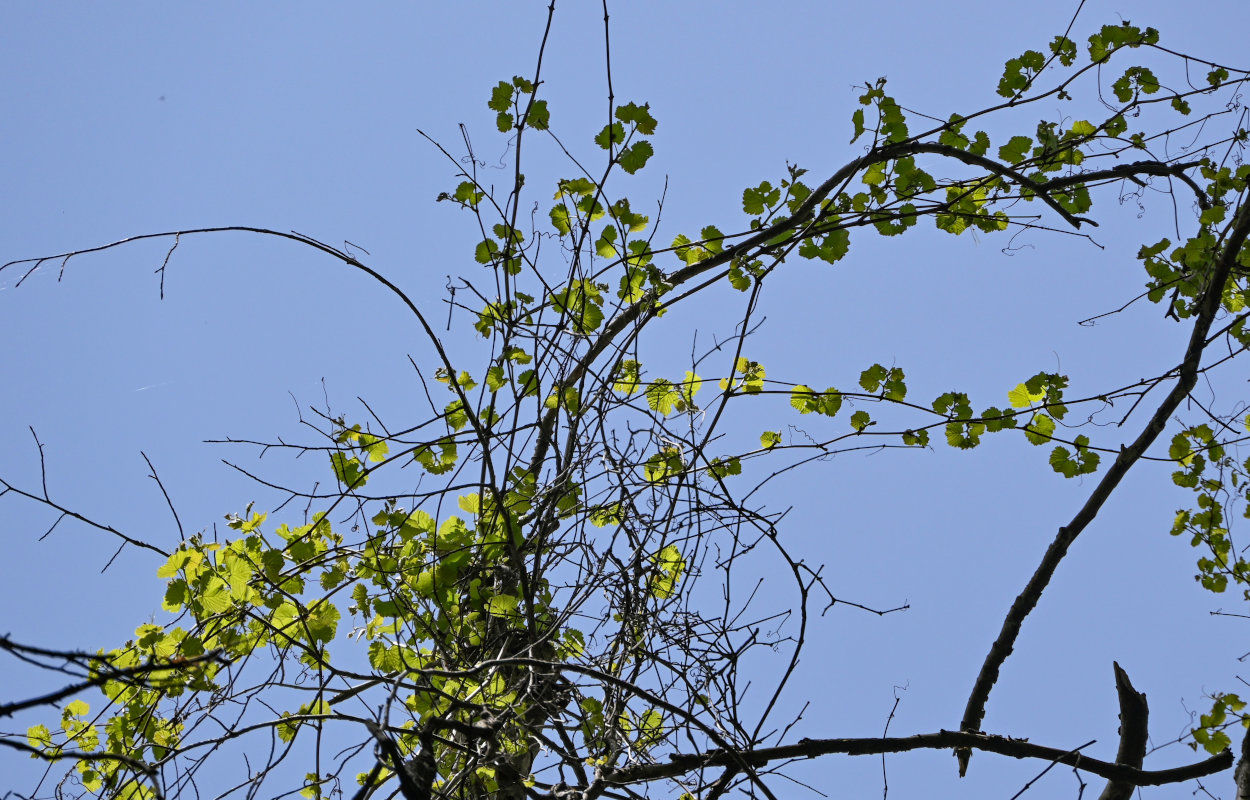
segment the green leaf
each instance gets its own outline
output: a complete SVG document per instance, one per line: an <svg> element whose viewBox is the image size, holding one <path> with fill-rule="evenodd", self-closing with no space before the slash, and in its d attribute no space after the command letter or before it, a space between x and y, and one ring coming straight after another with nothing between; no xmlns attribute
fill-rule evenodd
<svg viewBox="0 0 1250 800"><path fill-rule="evenodd" d="M916 431L906 431L902 434L902 438L905 445L925 447L929 445L929 435L928 431L923 429Z"/></svg>
<svg viewBox="0 0 1250 800"><path fill-rule="evenodd" d="M1053 469L1066 477L1070 478L1076 475L1077 470L1075 461L1072 460L1070 451L1066 448L1062 446L1056 446L1053 450L1049 459L1049 462Z"/></svg>
<svg viewBox="0 0 1250 800"><path fill-rule="evenodd" d="M968 147L968 151L975 155L982 156L987 152L991 143L987 134L983 131L977 131L976 135L971 143Z"/></svg>
<svg viewBox="0 0 1250 800"><path fill-rule="evenodd" d="M1087 448L1090 440L1085 436L1078 436L1074 441L1076 452L1074 457L1065 447L1059 446L1055 447L1050 457L1050 463L1053 469L1068 478L1095 472L1099 463L1099 454Z"/></svg>
<svg viewBox="0 0 1250 800"><path fill-rule="evenodd" d="M490 598L485 607L486 612L492 616L518 620L520 616L518 610L519 598L511 595L501 594Z"/></svg>
<svg viewBox="0 0 1250 800"><path fill-rule="evenodd" d="M665 446L657 453L649 457L643 466L644 476L650 483L660 483L673 476L680 474L686 468L679 448L672 446Z"/></svg>
<svg viewBox="0 0 1250 800"><path fill-rule="evenodd" d="M635 233L646 229L649 222L649 216L634 213L631 209L627 198L621 198L608 209L612 217L623 229L625 233Z"/></svg>
<svg viewBox="0 0 1250 800"><path fill-rule="evenodd" d="M604 506L595 508L591 511L589 519L593 526L600 528L615 525L619 525L621 521L621 510L620 505L615 503L609 506Z"/></svg>
<svg viewBox="0 0 1250 800"><path fill-rule="evenodd" d="M279 722L276 728L279 739L283 742L289 744L293 741L299 728L300 723L298 720L290 722ZM281 713L280 718L284 719L293 716L290 712L285 711Z"/></svg>
<svg viewBox="0 0 1250 800"><path fill-rule="evenodd" d="M340 613L334 605L324 600L316 600L309 606L306 621L308 639L312 642L328 643L334 640L337 631L337 625L340 619Z"/></svg>
<svg viewBox="0 0 1250 800"><path fill-rule="evenodd" d="M527 125L536 130L548 130L550 121L550 114L546 100L535 100L529 110L526 120Z"/></svg>
<svg viewBox="0 0 1250 800"><path fill-rule="evenodd" d="M1097 63L1105 60L1113 52L1117 49L1124 46L1135 48L1145 44L1155 44L1158 40L1158 31L1152 28L1148 28L1144 31L1126 21L1119 25L1104 25L1100 32L1089 37L1089 52L1091 61Z"/></svg>
<svg viewBox="0 0 1250 800"><path fill-rule="evenodd" d="M1121 78L1117 79L1112 85L1112 90L1119 101L1127 103L1132 100L1137 92L1145 94L1153 94L1159 90L1159 83L1152 71L1145 67L1135 66L1127 69Z"/></svg>
<svg viewBox="0 0 1250 800"><path fill-rule="evenodd" d="M586 334L597 330L605 317L602 310L603 298L600 286L588 280L577 280L561 291L551 295L551 301L556 309L563 314L576 332Z"/></svg>
<svg viewBox="0 0 1250 800"><path fill-rule="evenodd" d="M1026 383L1020 383L1012 390L1008 392L1008 401L1013 408L1026 408L1044 399L1046 393L1044 389L1040 389L1036 391L1031 390Z"/></svg>
<svg viewBox="0 0 1250 800"><path fill-rule="evenodd" d="M230 588L224 580L214 575L200 592L198 599L204 610L210 615L223 613L229 609L232 604Z"/></svg>
<svg viewBox="0 0 1250 800"><path fill-rule="evenodd" d="M753 216L759 216L764 214L766 210L774 206L780 201L782 191L773 187L770 182L765 181L754 188L744 189L742 202L744 212Z"/></svg>
<svg viewBox="0 0 1250 800"><path fill-rule="evenodd" d="M1001 430L1016 427L1016 419L1014 413L1006 413L995 407L989 407L981 415L989 432L997 432Z"/></svg>
<svg viewBox="0 0 1250 800"><path fill-rule="evenodd" d="M499 253L499 247L498 243L490 239L486 239L477 245L475 252L475 259L479 264L488 265L495 261Z"/></svg>
<svg viewBox="0 0 1250 800"><path fill-rule="evenodd" d="M614 258L617 254L617 250L615 244L617 237L617 231L613 226L609 225L604 227L600 237L595 243L596 254L605 258Z"/></svg>
<svg viewBox="0 0 1250 800"><path fill-rule="evenodd" d="M475 208L483 197L485 196L485 192L479 190L473 182L465 181L459 184L453 196L453 199L471 208Z"/></svg>
<svg viewBox="0 0 1250 800"><path fill-rule="evenodd" d="M1050 45L1051 52L1057 57L1063 66L1070 66L1075 62L1077 55L1077 45L1070 39L1065 36L1056 36Z"/></svg>
<svg viewBox="0 0 1250 800"><path fill-rule="evenodd" d="M637 267L631 267L621 276L617 296L629 304L638 303L646 297L646 283L648 275L644 269Z"/></svg>
<svg viewBox="0 0 1250 800"><path fill-rule="evenodd" d="M414 449L413 454L414 459L428 472L435 475L446 473L454 467L458 456L458 449L454 440L445 439L435 443L421 445ZM526 374L532 375L532 370L521 374L519 381L527 395L537 390L529 391L526 380ZM437 445L440 452L436 454L434 449Z"/></svg>
<svg viewBox="0 0 1250 800"><path fill-rule="evenodd" d="M1226 217L1227 207L1223 205L1215 205L1203 211L1200 215L1200 223L1203 225L1216 225L1223 221Z"/></svg>
<svg viewBox="0 0 1250 800"><path fill-rule="evenodd" d="M865 132L864 115L863 109L857 109L852 113L853 135L849 143L854 143Z"/></svg>
<svg viewBox="0 0 1250 800"><path fill-rule="evenodd" d="M844 257L849 250L849 232L845 229L838 229L829 232L823 238L815 237L803 241L799 248L799 256L805 258L822 260L832 264ZM832 221L837 222L836 216Z"/></svg>
<svg viewBox="0 0 1250 800"><path fill-rule="evenodd" d="M549 216L552 222L553 226L561 236L567 235L571 232L573 220L567 207L563 204L554 206L550 209Z"/></svg>
<svg viewBox="0 0 1250 800"><path fill-rule="evenodd" d="M653 598L662 600L671 598L676 593L676 586L685 571L686 563L679 547L675 545L668 545L650 557L654 571L649 583L649 593Z"/></svg>
<svg viewBox="0 0 1250 800"><path fill-rule="evenodd" d="M323 795L322 790L323 780L315 773L310 772L305 774L305 785L300 791L300 795L308 800L319 800Z"/></svg>
<svg viewBox="0 0 1250 800"><path fill-rule="evenodd" d="M867 392L876 393L880 390L881 396L889 400L902 401L906 395L905 375L901 368L886 368L879 364L875 364L861 373L860 384Z"/></svg>
<svg viewBox="0 0 1250 800"><path fill-rule="evenodd" d="M577 387L565 387L559 392L554 391L548 397L544 403L544 407L550 409L561 408L571 415L578 415L580 408L580 395Z"/></svg>
<svg viewBox="0 0 1250 800"><path fill-rule="evenodd" d="M808 386L800 384L795 386L791 392L791 405L802 414L813 413L834 416L840 408L842 400L841 394L831 387L822 392L816 392Z"/></svg>
<svg viewBox="0 0 1250 800"><path fill-rule="evenodd" d="M1028 88L1031 82L1044 66L1045 59L1042 53L1032 50L1028 50L1018 58L1011 59L1006 62L1003 75L998 85L997 93L1001 96L1010 98L1016 96Z"/></svg>
<svg viewBox="0 0 1250 800"><path fill-rule="evenodd" d="M850 420L850 425L855 431L860 432L874 423L871 421L870 416L866 411L860 410L853 413Z"/></svg>
<svg viewBox="0 0 1250 800"><path fill-rule="evenodd" d="M653 146L646 140L641 140L621 150L618 156L618 162L623 170L629 174L634 174L643 168L647 162L654 154Z"/></svg>
<svg viewBox="0 0 1250 800"><path fill-rule="evenodd" d="M458 507L467 512L475 515L481 512L481 498L479 493L471 493L458 497L457 502Z"/></svg>
<svg viewBox="0 0 1250 800"><path fill-rule="evenodd" d="M512 104L512 100L514 92L512 84L506 81L500 81L492 90L488 107L492 110L499 112L503 112L508 111Z"/></svg>
<svg viewBox="0 0 1250 800"><path fill-rule="evenodd" d="M33 748L41 751L53 747L53 742L51 732L44 724L38 724L28 728L27 735L28 744Z"/></svg>
<svg viewBox="0 0 1250 800"><path fill-rule="evenodd" d="M617 107L615 111L615 117L622 122L632 124L640 134L653 135L658 124L650 112L649 103L640 106L631 102Z"/></svg>
<svg viewBox="0 0 1250 800"><path fill-rule="evenodd" d="M966 421L948 423L945 427L946 437L949 445L959 449L970 449L976 447L980 442L980 437L987 427L982 423Z"/></svg>
<svg viewBox="0 0 1250 800"><path fill-rule="evenodd" d="M497 391L505 385L507 381L503 368L499 364L488 368L485 381L488 389L493 393Z"/></svg>
<svg viewBox="0 0 1250 800"><path fill-rule="evenodd" d="M1055 430L1055 421L1047 414L1040 411L1034 414L1025 429L1026 440L1035 445L1041 445L1051 441Z"/></svg>
<svg viewBox="0 0 1250 800"><path fill-rule="evenodd" d="M972 410L967 394L955 392L948 392L941 395L933 402L932 407L936 413L955 419L969 419L972 415Z"/></svg>
<svg viewBox="0 0 1250 800"><path fill-rule="evenodd" d="M780 431L764 431L760 436L760 442L763 449L770 449L781 443L782 436Z"/></svg>
<svg viewBox="0 0 1250 800"><path fill-rule="evenodd" d="M666 416L674 411L674 406L680 395L676 388L667 380L661 378L651 382L646 391L647 402L650 408Z"/></svg>
<svg viewBox="0 0 1250 800"><path fill-rule="evenodd" d="M703 245L709 252L715 254L723 251L723 244L724 234L715 226L710 225L704 227L700 232Z"/></svg>
<svg viewBox="0 0 1250 800"><path fill-rule="evenodd" d="M640 270L650 264L653 258L653 254L650 248L649 242L645 240L632 240L628 243L627 248L629 255L626 261L627 266L633 269Z"/></svg>
<svg viewBox="0 0 1250 800"><path fill-rule="evenodd" d="M90 710L89 704L79 698L68 703L64 708L61 716L65 720L76 717L82 717L88 714Z"/></svg>
<svg viewBox="0 0 1250 800"><path fill-rule="evenodd" d="M905 382L905 375L902 368L892 367L884 380L882 388L882 394L885 399L897 402L902 402L906 396L907 390Z"/></svg>
<svg viewBox="0 0 1250 800"><path fill-rule="evenodd" d="M939 135L939 143L951 147L961 150L966 150L969 144L969 139L960 132L964 123L964 118L956 113L950 116L946 126Z"/></svg>
<svg viewBox="0 0 1250 800"><path fill-rule="evenodd" d="M553 199L559 199L563 197L587 198L593 195L597 189L596 184L587 178L581 177L573 179L561 179L558 183L558 190Z"/></svg>
<svg viewBox="0 0 1250 800"><path fill-rule="evenodd" d="M709 464L708 470L706 471L709 477L720 478L741 474L742 470L739 457L732 457L727 459L715 458Z"/></svg>
<svg viewBox="0 0 1250 800"><path fill-rule="evenodd" d="M802 414L812 413L818 411L819 407L819 395L806 385L798 384L791 391L791 405Z"/></svg>
<svg viewBox="0 0 1250 800"><path fill-rule="evenodd" d="M742 392L748 394L757 394L763 391L763 384L766 374L765 368L758 362L750 360L744 357L739 357L735 365L735 372L743 375L738 385ZM721 389L727 388L726 381L721 380Z"/></svg>
<svg viewBox="0 0 1250 800"><path fill-rule="evenodd" d="M333 452L330 456L333 471L336 477L343 486L348 489L358 488L368 482L361 463L354 455L350 457L342 452Z"/></svg>
<svg viewBox="0 0 1250 800"><path fill-rule="evenodd" d="M1013 164L1017 164L1025 160L1033 144L1033 140L1025 136L1012 136L1007 143L999 148L998 153L1000 160Z"/></svg>
<svg viewBox="0 0 1250 800"><path fill-rule="evenodd" d="M623 126L619 123L611 123L603 128L594 138L595 143L605 150L610 150L613 144L618 144L624 142L625 138L625 131Z"/></svg>
<svg viewBox="0 0 1250 800"><path fill-rule="evenodd" d="M677 403L677 410L683 412L700 410L693 400L702 387L703 381L697 374L687 370L681 383L678 388L679 396Z"/></svg>
<svg viewBox="0 0 1250 800"><path fill-rule="evenodd" d="M1070 127L1070 132L1075 136L1091 136L1097 131L1096 127L1091 123L1085 120L1078 120Z"/></svg>
<svg viewBox="0 0 1250 800"><path fill-rule="evenodd" d="M381 438L368 433L361 433L357 435L357 440L370 462L376 463L384 461L389 450L387 443Z"/></svg>
<svg viewBox="0 0 1250 800"><path fill-rule="evenodd" d="M878 106L881 116L880 130L887 143L901 142L907 139L909 134L902 109L892 98L884 97L879 101Z"/></svg>
<svg viewBox="0 0 1250 800"><path fill-rule="evenodd" d="M828 387L821 393L820 398L818 413L831 417L835 416L841 408L843 400L842 394L833 387Z"/></svg>
<svg viewBox="0 0 1250 800"><path fill-rule="evenodd" d="M638 724L638 746L645 751L660 743L664 737L663 716L657 709L649 709L641 715Z"/></svg>
<svg viewBox="0 0 1250 800"><path fill-rule="evenodd" d="M203 557L202 553L197 550L180 549L171 554L164 565L157 569L156 576L162 578L171 578L177 576L182 569L189 564L198 564Z"/></svg>
<svg viewBox="0 0 1250 800"><path fill-rule="evenodd" d="M167 586L162 605L163 610L173 613L180 611L187 601L189 593L189 587L187 581L178 579L170 581Z"/></svg>
<svg viewBox="0 0 1250 800"><path fill-rule="evenodd" d="M861 179L863 183L872 186L877 186L882 184L886 181L885 166L883 162L875 162L870 164Z"/></svg>
<svg viewBox="0 0 1250 800"><path fill-rule="evenodd" d="M613 384L614 391L627 397L632 395L640 385L639 373L640 363L635 360L623 360L617 368L617 376Z"/></svg>
<svg viewBox="0 0 1250 800"><path fill-rule="evenodd" d="M862 372L859 381L860 385L868 392L872 393L876 391L885 379L887 374L887 369L883 366L879 364L875 364Z"/></svg>

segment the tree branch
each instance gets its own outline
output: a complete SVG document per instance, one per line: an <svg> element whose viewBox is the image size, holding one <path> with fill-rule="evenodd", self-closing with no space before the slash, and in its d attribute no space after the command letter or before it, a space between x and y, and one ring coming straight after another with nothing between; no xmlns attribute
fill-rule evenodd
<svg viewBox="0 0 1250 800"><path fill-rule="evenodd" d="M107 752L89 752L68 750L57 752L54 756L27 743L0 737L0 745L28 754L43 761L52 762L63 758L83 762L113 762L124 766L150 779L153 783L148 787L154 800L163 800L163 794L156 782L157 774L156 768L136 758L122 754Z"/></svg>
<svg viewBox="0 0 1250 800"><path fill-rule="evenodd" d="M732 766L743 760L757 768L773 761L817 757L830 754L869 755L927 749L970 748L1021 759L1034 758L1066 765L1112 780L1136 786L1151 786L1177 783L1216 773L1232 766L1232 753L1228 750L1197 763L1165 770L1149 771L1123 764L1114 764L1089 757L1077 752L1030 743L1026 740L980 733L942 730L936 733L920 734L907 737L879 738L805 739L795 744L743 752L715 751L699 755L673 755L667 764L636 765L604 773L604 782L617 785L646 782L677 777L689 772L710 767Z"/></svg>
<svg viewBox="0 0 1250 800"><path fill-rule="evenodd" d="M1113 666L1120 709L1120 743L1115 763L1139 769L1142 767L1148 741L1148 708L1146 695L1135 690L1126 673L1118 663L1113 662ZM1130 800L1135 788L1134 784L1110 779L1098 800Z"/></svg>
<svg viewBox="0 0 1250 800"><path fill-rule="evenodd" d="M1236 800L1250 800L1250 730L1247 730L1241 745L1241 754L1234 774L1237 791Z"/></svg>
<svg viewBox="0 0 1250 800"><path fill-rule="evenodd" d="M126 668L102 667L95 676L36 697L0 704L0 718L8 717L27 709L53 705L88 688L99 687L110 682L121 682L136 685L146 685L143 678L157 672L187 670L202 664L211 662L224 666L229 663L222 650L213 650L194 657L181 658L176 661L155 662ZM0 649L7 649L8 638L0 636Z"/></svg>
<svg viewBox="0 0 1250 800"><path fill-rule="evenodd" d="M1125 446L1094 489L1087 501L1066 526L1060 528L1032 577L1013 603L974 683L961 724L961 730L968 732L979 730L989 695L998 678L1002 665L1013 650L1024 619L1030 614L1072 543L1094 518L1131 467L1139 460L1165 427L1169 419L1195 385L1210 326L1221 305L1222 291L1250 230L1250 203L1245 203L1239 209L1220 257L1212 266L1209 283L1201 299L1176 384L1155 411L1135 441ZM970 751L959 752L961 776L965 773Z"/></svg>

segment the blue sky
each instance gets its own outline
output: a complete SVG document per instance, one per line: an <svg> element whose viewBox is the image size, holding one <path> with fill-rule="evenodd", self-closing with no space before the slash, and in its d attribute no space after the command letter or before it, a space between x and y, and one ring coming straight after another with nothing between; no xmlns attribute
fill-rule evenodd
<svg viewBox="0 0 1250 800"><path fill-rule="evenodd" d="M495 166L506 153L485 103L496 81L531 73L546 14L539 1L462 4L6 4L0 7L0 186L0 261L54 253L154 231L238 223L301 232L336 245L348 240L442 322L447 276L475 272L471 220L432 198L455 186L455 168L417 129L460 156L462 121L480 158ZM357 411L359 394L385 419L402 418L421 393L406 356L428 364L431 351L403 309L377 285L306 249L242 234L184 239L168 266L162 302L156 275L168 244L143 243L70 261L59 283L56 263L43 267L18 288L13 270L0 277L0 475L29 489L39 482L32 426L45 446L50 491L62 503L154 542L175 543L178 532L139 452L153 461L189 533L269 496L220 461L254 462L254 451L202 443L206 439L299 436L296 403ZM943 118L991 104L1003 61L1062 32L1075 5L986 2L849 4L699 2L616 4L612 9L613 78L617 101L649 102L659 122L652 165L628 187L636 209L649 207L668 183L660 241L710 225L742 227L741 189L783 176L786 161L808 168L816 181L859 153L848 143L857 85L885 74L900 104ZM770 488L772 508L794 507L784 534L841 596L873 606L913 606L884 620L840 608L823 617L790 700L813 703L797 736L877 735L900 687L907 687L890 729L896 735L957 727L967 692L1005 611L1056 530L1082 503L1093 482L1062 481L1024 441L999 439L971 453L915 452L838 456ZM1151 305L1087 328L1076 323L1131 299L1143 282L1133 252L1173 230L1169 203L1155 196L1144 214L1108 195L1096 241L1033 232L1017 241L920 233L886 241L860 236L840 265L788 263L764 297L767 323L749 347L777 379L848 386L872 362L904 367L918 395L966 389L980 406L1005 403L1004 391L1037 371L1067 371L1082 394L1160 372L1180 359L1185 335ZM1155 744L1180 736L1209 691L1234 689L1246 637L1239 621L1208 615L1220 604L1192 582L1194 552L1166 532L1183 501L1160 466L1140 465L1075 548L1026 628L991 701L986 729L1071 748L1097 737L1092 754L1113 758L1117 724L1112 659L1150 696ZM116 542L68 522L39 542L54 516L8 497L0 499L6 557L0 564L0 629L21 641L92 648L112 646L160 611L156 562L129 549L102 575ZM554 130L583 155L604 113L602 13L597 3L560 4L544 68ZM1166 3L1089 0L1073 36L1125 19L1160 29L1164 45L1237 63L1250 16L1241 2ZM947 752L890 757L890 791L901 797L939 785L972 797L1010 797L1036 770L983 755L960 785ZM724 290L659 327L652 363L680 368L696 332L701 343L731 332L742 297ZM825 759L807 776L835 795L880 791L879 760ZM538 201L564 168L554 147L537 146L531 167ZM324 477L322 467L268 456L258 467L294 482ZM51 688L46 679L19 672L7 684L15 694ZM0 750L0 775L32 774L27 760ZM1173 746L1146 762L1158 768L1188 761L1189 749ZM459 316L445 339L459 353L467 322ZM1040 790L1075 792L1065 770ZM1111 447L1137 431L1101 431Z"/></svg>

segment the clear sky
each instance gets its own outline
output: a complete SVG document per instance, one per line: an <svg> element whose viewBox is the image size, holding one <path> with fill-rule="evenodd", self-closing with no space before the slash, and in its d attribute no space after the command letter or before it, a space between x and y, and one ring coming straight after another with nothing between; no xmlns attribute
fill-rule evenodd
<svg viewBox="0 0 1250 800"><path fill-rule="evenodd" d="M506 153L485 103L496 81L531 73L546 14L540 1L471 3L0 4L0 262L92 246L139 233L215 225L255 225L353 245L441 321L449 275L476 274L470 220L433 197L455 186L455 167L417 131L462 155L461 122L490 170ZM406 356L428 364L430 350L404 309L376 284L305 248L238 234L184 239L168 265L161 302L157 270L169 244L148 242L97 255L43 267L18 288L16 272L0 273L0 476L33 490L40 478L32 426L45 446L48 488L60 503L167 547L179 534L140 453L154 463L188 531L208 528L253 500L272 505L274 497L221 463L224 458L292 482L325 478L323 467L202 440L299 436L296 403L358 412L360 395L385 419L402 419L421 395ZM848 144L857 85L885 74L900 104L941 118L993 104L1003 61L1062 32L1077 4L1000 2L763 3L693 1L612 4L613 77L617 101L649 102L659 122L652 165L629 189L636 210L651 205L668 182L660 240L714 223L726 231L742 227L741 189L783 176L787 160L810 169L815 183L860 152ZM794 506L783 533L839 595L873 607L912 606L884 619L837 607L820 621L790 703L813 702L793 737L879 735L898 691L892 735L957 728L969 687L1007 608L1058 527L1069 519L1094 484L1060 479L1022 438L999 438L976 450L845 455L792 474L767 495L774 510ZM1079 395L1160 373L1181 358L1184 332L1145 306L1083 328L1078 321L1122 305L1144 281L1133 252L1172 230L1171 204L1155 196L1144 213L1107 195L1097 241L1033 232L1017 240L922 233L885 241L861 235L842 264L789 263L764 297L768 322L749 347L777 379L850 386L869 363L903 366L917 395L968 390L977 406L1005 405L1005 390L1040 370L1068 372ZM1111 664L1116 659L1150 698L1155 745L1183 735L1208 691L1236 689L1245 622L1208 615L1221 604L1193 583L1195 551L1166 533L1185 495L1171 488L1165 467L1141 464L1074 550L1026 627L989 706L986 729L1064 748L1099 739L1090 754L1114 759L1117 711ZM55 518L42 508L0 497L0 633L53 647L112 647L159 613L161 586L149 555L128 549L102 574L116 541L68 522L40 541ZM588 2L560 2L544 68L553 129L583 155L604 109L602 10ZM1245 56L1245 2L1088 1L1073 33L1079 43L1097 26L1124 20L1159 28L1165 45L1236 63ZM1009 797L1041 767L980 755L961 784L948 752L890 756L890 793L903 798L940 788L970 798ZM742 298L722 292L661 329L675 346L652 340L654 363L680 367L692 343L730 334ZM798 773L834 797L880 792L881 761L830 757ZM542 203L565 168L547 146L530 168ZM47 678L16 670L4 683L12 697L54 688ZM27 760L0 749L0 785L36 774ZM1039 791L1076 793L1071 771L1054 769ZM1176 744L1146 760L1157 769L1194 758ZM454 353L467 325L459 316L445 337ZM1137 432L1099 431L1109 447ZM1231 792L1227 775L1211 782L1215 794Z"/></svg>

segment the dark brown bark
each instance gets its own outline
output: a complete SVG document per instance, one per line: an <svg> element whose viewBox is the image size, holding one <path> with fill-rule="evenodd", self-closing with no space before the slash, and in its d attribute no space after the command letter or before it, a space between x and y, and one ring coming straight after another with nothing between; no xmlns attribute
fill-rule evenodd
<svg viewBox="0 0 1250 800"><path fill-rule="evenodd" d="M1140 769L1143 763L1148 739L1148 708L1146 695L1135 690L1125 672L1118 663L1113 664L1120 709L1120 742L1116 760L1118 764ZM1136 787L1130 783L1110 779L1098 800L1130 800Z"/></svg>

